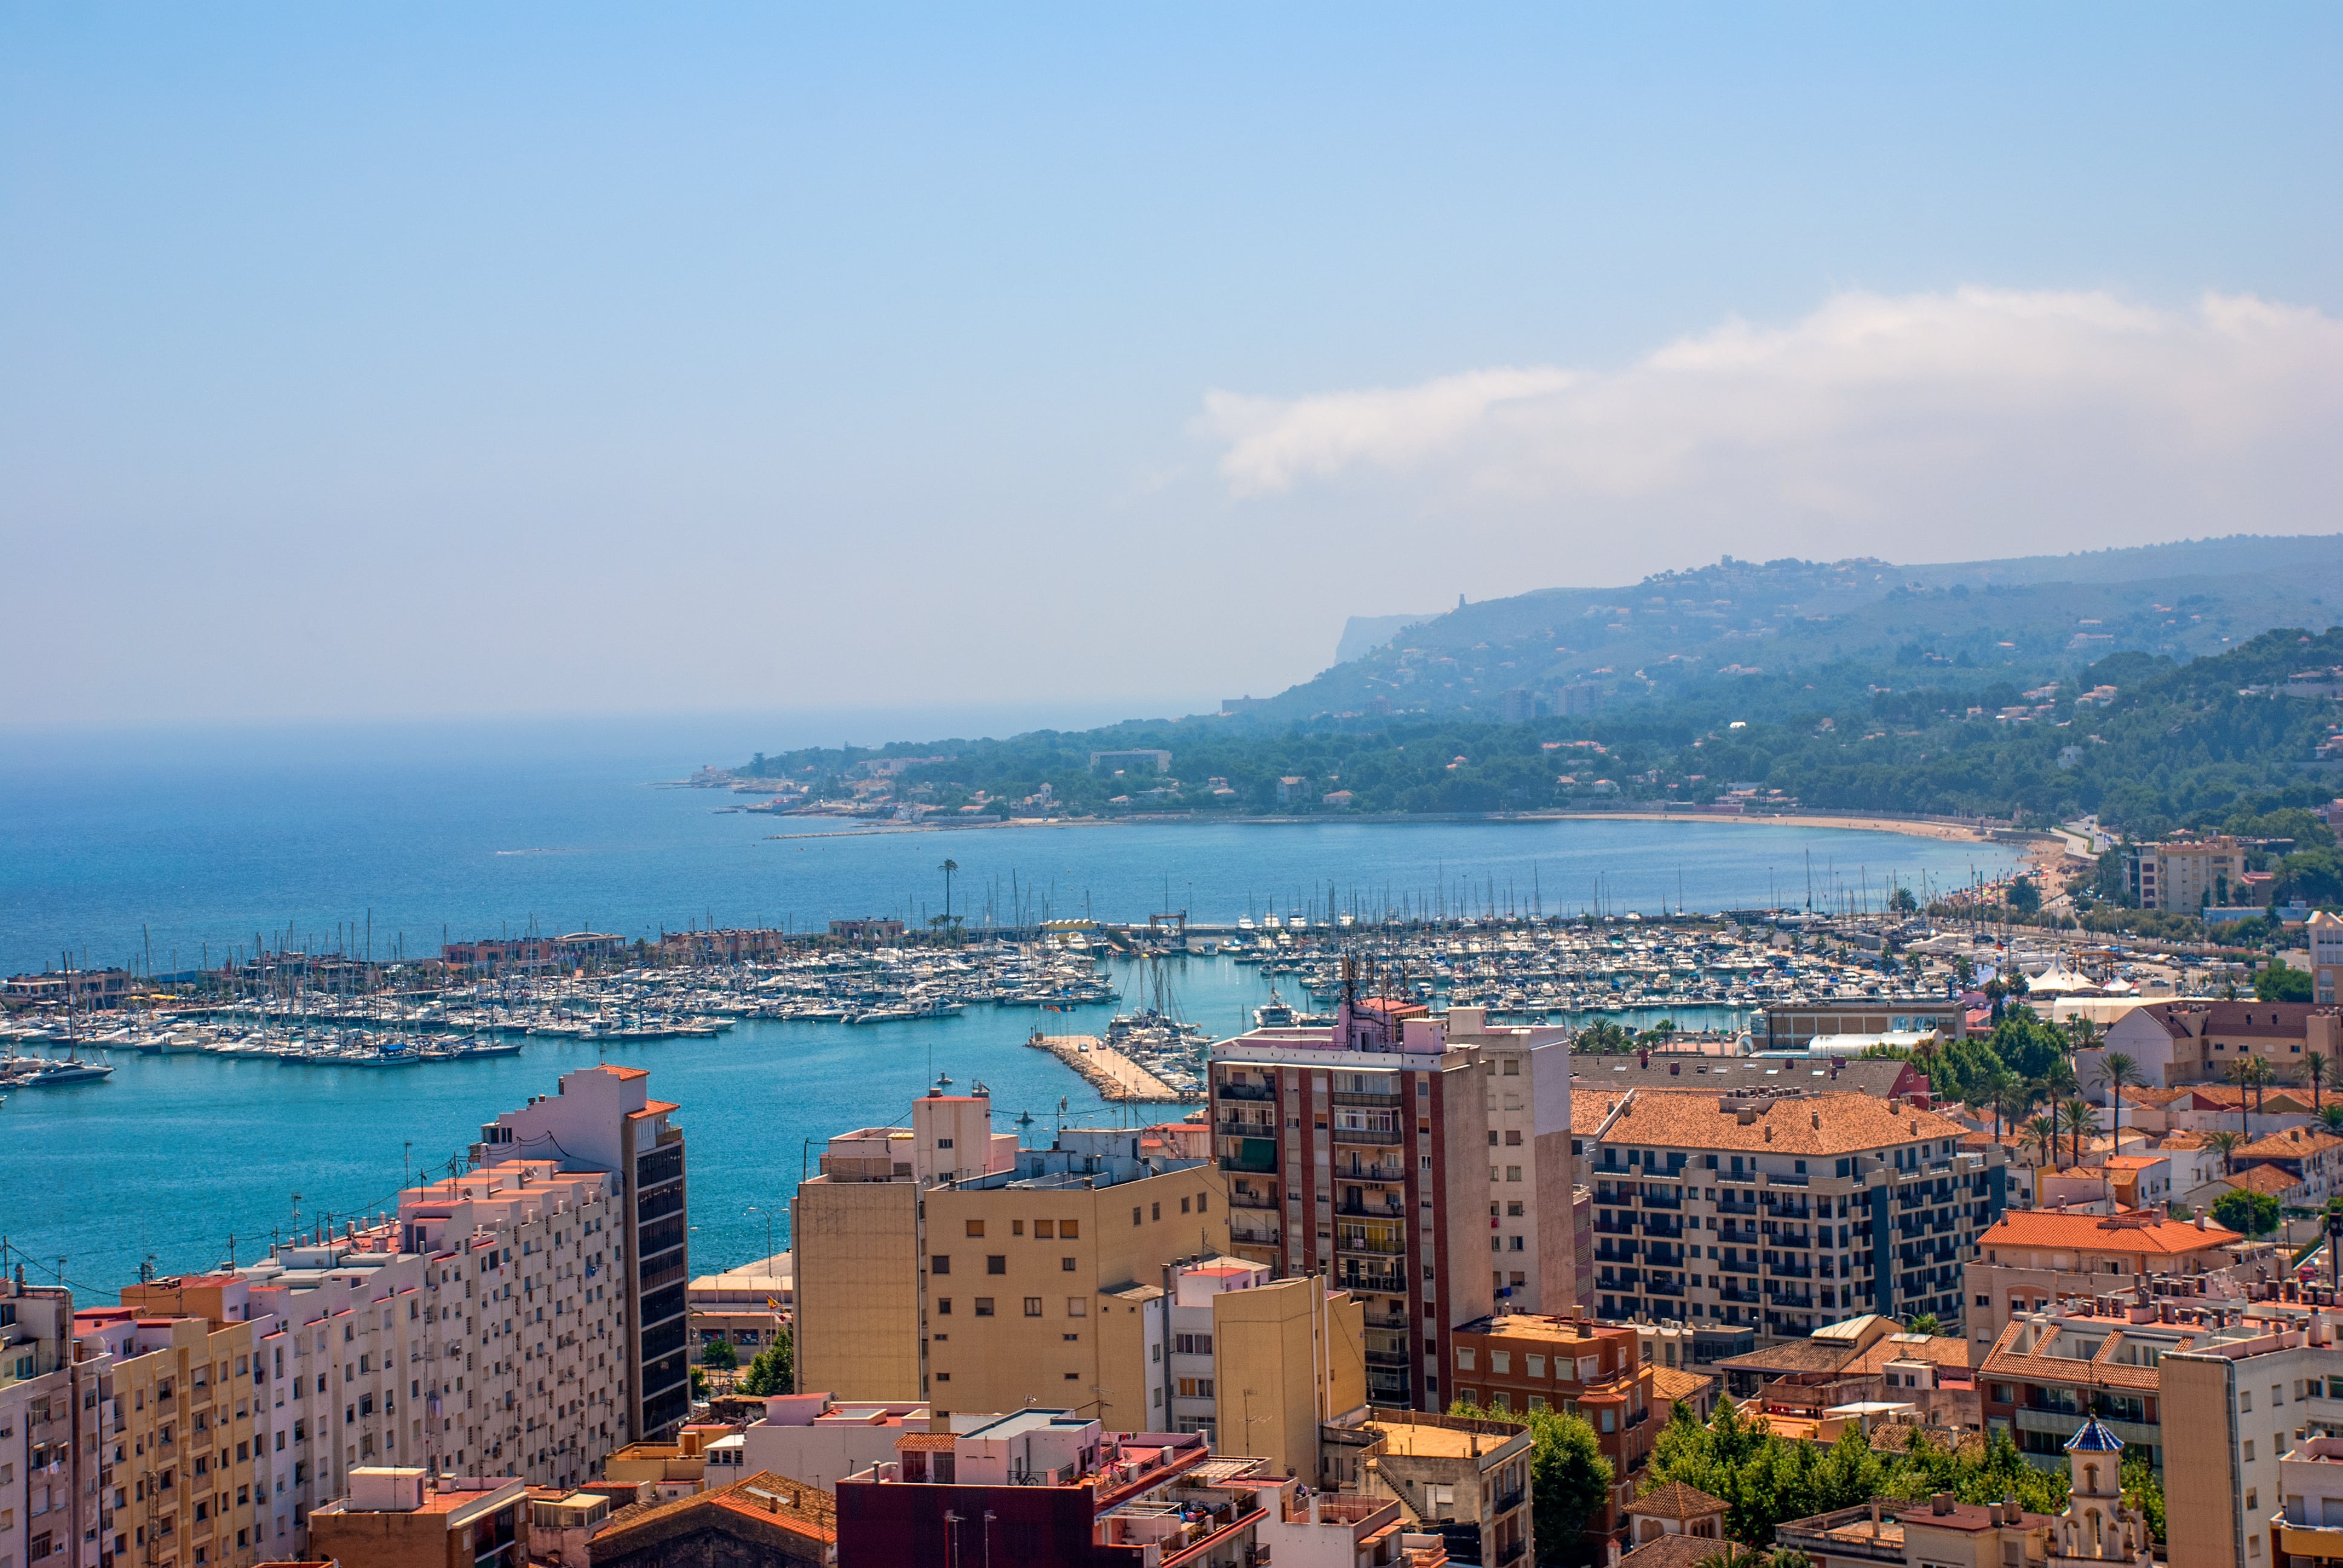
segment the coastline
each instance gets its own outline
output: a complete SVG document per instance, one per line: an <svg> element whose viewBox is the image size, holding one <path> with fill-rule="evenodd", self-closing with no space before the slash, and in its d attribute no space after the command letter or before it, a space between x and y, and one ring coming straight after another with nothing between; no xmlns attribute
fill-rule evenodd
<svg viewBox="0 0 2343 1568"><path fill-rule="evenodd" d="M1194 813L1134 813L1118 817L1016 818L982 821L890 822L842 827L833 830L765 834L766 841L922 833L1185 825L1206 826L1280 827L1342 823L1391 825L1441 823L1510 824L1556 821L1635 821L1751 826L1755 825L1893 833L1951 842L2003 843L1991 830L1958 823L1857 813L1805 813L1754 816L1676 812L1617 810L1502 813L1353 813L1340 815L1275 815L1226 816ZM2040 835L2022 835L2029 846ZM843 824L865 819L837 818Z"/></svg>

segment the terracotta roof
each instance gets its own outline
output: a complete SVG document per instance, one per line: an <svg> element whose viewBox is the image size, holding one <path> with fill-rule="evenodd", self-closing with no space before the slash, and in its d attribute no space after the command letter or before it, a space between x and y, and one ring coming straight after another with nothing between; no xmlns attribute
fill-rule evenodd
<svg viewBox="0 0 2343 1568"><path fill-rule="evenodd" d="M2219 1180L2233 1190L2247 1190L2277 1198L2297 1188L2302 1180L2273 1165L2259 1164Z"/></svg>
<svg viewBox="0 0 2343 1568"><path fill-rule="evenodd" d="M1869 1346L1856 1361L1843 1370L1850 1373L1873 1374L1879 1372L1890 1360L1922 1360L1938 1367L1956 1367L1966 1372L1975 1364L1968 1342L1956 1336L1935 1335L1890 1335Z"/></svg>
<svg viewBox="0 0 2343 1568"><path fill-rule="evenodd" d="M2336 1014L2334 1004L2279 1003L2241 1000L2234 1001L2210 1000L2168 1001L2147 1004L2134 1012L2148 1016L2172 1038L2180 1038L2188 1031L2177 1020L2183 1015L2205 1014L2203 1032L2211 1036L2300 1038L2307 1033L2307 1019L2314 1014Z"/></svg>
<svg viewBox="0 0 2343 1568"><path fill-rule="evenodd" d="M2309 1097L2283 1086L2270 1086L2252 1096L2237 1085L2224 1083L2207 1083L2188 1086L2187 1093L2189 1103L2185 1109L2207 1110L2236 1114L2249 1101L2254 1114L2311 1114L2313 1108Z"/></svg>
<svg viewBox="0 0 2343 1568"><path fill-rule="evenodd" d="M1727 1543L1718 1539L1678 1533L1665 1534L1639 1546L1619 1559L1618 1568L1695 1568L1724 1553Z"/></svg>
<svg viewBox="0 0 2343 1568"><path fill-rule="evenodd" d="M2236 1158L2293 1159L2323 1152L2343 1147L2343 1140L2320 1129L2289 1129L2269 1134L2233 1151Z"/></svg>
<svg viewBox="0 0 2343 1568"><path fill-rule="evenodd" d="M2192 1223L2155 1217L2143 1223L2135 1216L2157 1211L2136 1211L2112 1215L2039 1210L2011 1210L1977 1239L1977 1247L2045 1248L2164 1256L2182 1256L2224 1246L2244 1239L2233 1231L2209 1222L2201 1230Z"/></svg>
<svg viewBox="0 0 2343 1568"><path fill-rule="evenodd" d="M1966 1131L1957 1122L1936 1113L1907 1108L1893 1113L1888 1102L1859 1093L1810 1093L1798 1098L1776 1100L1745 1126L1735 1110L1721 1110L1717 1093L1645 1090L1634 1092L1633 1102L1613 1125L1604 1141L1628 1145L1815 1156L1840 1155L1900 1145L1919 1140L1956 1140ZM1573 1132L1591 1137L1625 1094L1599 1089L1580 1089L1572 1095Z"/></svg>
<svg viewBox="0 0 2343 1568"><path fill-rule="evenodd" d="M1836 1373L1860 1353L1849 1344L1810 1340L1789 1340L1712 1363L1720 1370L1755 1372L1775 1376L1815 1372Z"/></svg>
<svg viewBox="0 0 2343 1568"><path fill-rule="evenodd" d="M1692 1401L1703 1393L1715 1390L1718 1383L1716 1376L1698 1373L1677 1368L1656 1366L1652 1369L1652 1382L1654 1397L1660 1402L1671 1403L1680 1401Z"/></svg>
<svg viewBox="0 0 2343 1568"><path fill-rule="evenodd" d="M623 1080L649 1077L648 1070L603 1063L598 1065L595 1070Z"/></svg>
<svg viewBox="0 0 2343 1568"><path fill-rule="evenodd" d="M920 1432L907 1433L898 1438L893 1445L898 1452L953 1452L955 1445L955 1433Z"/></svg>
<svg viewBox="0 0 2343 1568"><path fill-rule="evenodd" d="M1666 1519L1689 1520L1724 1512L1729 1507L1725 1502L1681 1482L1670 1482L1642 1495L1627 1507L1626 1513Z"/></svg>
<svg viewBox="0 0 2343 1568"><path fill-rule="evenodd" d="M761 1472L719 1490L691 1494L665 1503L632 1507L615 1514L596 1539L614 1551L645 1549L707 1527L741 1531L753 1537L769 1533L803 1542L834 1543L837 1538L836 1500L833 1493L770 1472Z"/></svg>
<svg viewBox="0 0 2343 1568"><path fill-rule="evenodd" d="M2166 1161L2166 1157L2159 1155L2110 1155L2104 1162L2107 1168L2118 1170L2142 1170Z"/></svg>

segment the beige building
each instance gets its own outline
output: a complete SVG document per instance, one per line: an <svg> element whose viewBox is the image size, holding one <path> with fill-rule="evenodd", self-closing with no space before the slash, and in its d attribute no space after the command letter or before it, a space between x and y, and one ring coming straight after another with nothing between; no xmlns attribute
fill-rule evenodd
<svg viewBox="0 0 2343 1568"><path fill-rule="evenodd" d="M0 1568L97 1568L100 1553L84 1538L112 1527L111 1497L101 1493L99 1388L92 1367L75 1363L70 1292L61 1288L27 1288L20 1271L15 1279L0 1281Z"/></svg>
<svg viewBox="0 0 2343 1568"><path fill-rule="evenodd" d="M2098 1076L2108 1052L2130 1056L2150 1088L2224 1082L2233 1063L2248 1057L2263 1060L2277 1072L2277 1084L2297 1083L2307 1055L2327 1057L2331 1069L2343 1062L2343 1010L2331 1003L2268 1003L2247 998L2235 1000L2188 1000L2154 1002L2130 1010L2108 1028L2097 1047L2076 1054L2075 1070L2093 1100L2106 1105L2110 1096ZM2127 1126L2132 1125L2133 1095L2126 1094Z"/></svg>
<svg viewBox="0 0 2343 1568"><path fill-rule="evenodd" d="M1322 1428L1320 1457L1321 1483L1346 1493L1399 1501L1408 1517L1430 1526L1462 1526L1476 1531L1481 1564L1523 1565L1537 1560L1529 1492L1532 1444L1526 1424L1376 1407L1357 1419Z"/></svg>
<svg viewBox="0 0 2343 1568"><path fill-rule="evenodd" d="M1164 1362L1171 1398L1179 1399L1191 1381L1209 1378L1210 1434L1217 1450L1259 1456L1268 1462L1270 1472L1309 1479L1315 1473L1319 1427L1367 1408L1363 1303L1344 1292L1328 1289L1322 1277L1272 1281L1265 1265L1222 1257L1176 1274L1169 1320L1173 1342ZM1207 1344L1194 1342L1199 1331L1210 1336ZM1202 1317L1202 1330L1185 1326Z"/></svg>
<svg viewBox="0 0 2343 1568"><path fill-rule="evenodd" d="M253 1345L272 1325L181 1315L167 1286L149 1285L124 1292L134 1303L75 1313L75 1339L100 1368L101 1487L114 1515L105 1544L116 1567L241 1568L275 1554L266 1521L269 1506L268 1426L260 1382L253 1374ZM141 1311L135 1298L152 1295L156 1311Z"/></svg>
<svg viewBox="0 0 2343 1568"><path fill-rule="evenodd" d="M2343 1000L2343 918L2324 910L2311 912L2305 926L2305 940L2314 983L2314 999L2317 1003L2333 1005Z"/></svg>
<svg viewBox="0 0 2343 1568"><path fill-rule="evenodd" d="M2231 836L2177 835L2160 842L2126 847L2127 886L2141 909L2195 914L2207 904L2227 905L2242 900L2246 858L2243 847Z"/></svg>
<svg viewBox="0 0 2343 1568"><path fill-rule="evenodd" d="M1176 1261L1225 1251L1228 1224L1222 1178L1206 1161L1147 1154L1136 1130L1063 1130L1051 1150L1019 1150L1014 1136L991 1132L990 1097L930 1095L914 1103L910 1129L862 1129L833 1140L818 1177L800 1184L792 1217L798 1285L798 1363L800 1384L850 1400L930 1401L938 1408L1015 1411L1033 1402L1083 1410L1113 1425L1142 1429L1161 1391L1154 1366L1131 1352L1142 1304L1131 1292L1161 1282Z"/></svg>
<svg viewBox="0 0 2343 1568"><path fill-rule="evenodd" d="M2111 1291L2130 1290L2139 1276L2201 1273L2226 1268L2232 1261L2226 1250L2244 1238L2198 1216L2193 1223L2171 1220L2159 1209L2110 1213L2071 1212L2055 1209L2009 1211L1978 1238L1979 1256L1968 1264L1966 1288L1971 1297L1966 1319L1970 1339L1978 1345L1995 1344L2011 1322L2070 1298L2090 1298Z"/></svg>
<svg viewBox="0 0 2343 1568"><path fill-rule="evenodd" d="M418 1467L359 1467L349 1474L349 1494L316 1509L311 1521L312 1557L350 1568L523 1568L528 1561L528 1500L527 1484L512 1478L435 1478Z"/></svg>

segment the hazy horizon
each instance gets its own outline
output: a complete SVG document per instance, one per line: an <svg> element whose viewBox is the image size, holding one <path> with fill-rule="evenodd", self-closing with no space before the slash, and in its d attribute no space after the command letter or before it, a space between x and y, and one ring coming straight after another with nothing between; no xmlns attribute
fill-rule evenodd
<svg viewBox="0 0 2343 1568"><path fill-rule="evenodd" d="M2333 534L2343 466L2343 291L2332 181L2343 15L2308 5L2219 16L2170 6L1895 12L1852 6L1650 13L1190 9L1086 14L517 6L486 13L257 6L15 11L0 21L0 136L12 149L0 210L0 501L11 552L0 728L62 734L180 725L889 711L1139 716L1280 690L1328 667L1344 622L1738 558L1984 559L2232 534Z"/></svg>

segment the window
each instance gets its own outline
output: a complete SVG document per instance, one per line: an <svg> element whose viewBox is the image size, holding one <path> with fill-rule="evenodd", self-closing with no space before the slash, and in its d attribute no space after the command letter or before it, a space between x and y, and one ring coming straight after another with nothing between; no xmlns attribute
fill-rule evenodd
<svg viewBox="0 0 2343 1568"><path fill-rule="evenodd" d="M1191 1212L1191 1197L1183 1196L1181 1200L1181 1212L1184 1214Z"/></svg>
<svg viewBox="0 0 2343 1568"><path fill-rule="evenodd" d="M1072 1257L1061 1257L1061 1271L1072 1272L1076 1271L1076 1259Z"/></svg>
<svg viewBox="0 0 2343 1568"><path fill-rule="evenodd" d="M1036 1318L1042 1316L1042 1299L1036 1297L1024 1299L1024 1317Z"/></svg>
<svg viewBox="0 0 2343 1568"><path fill-rule="evenodd" d="M1490 1357L1490 1369L1493 1374L1510 1374L1512 1355L1509 1351L1492 1350Z"/></svg>
<svg viewBox="0 0 2343 1568"><path fill-rule="evenodd" d="M1151 1204L1151 1220L1160 1221L1161 1215L1161 1205L1160 1201L1156 1201Z"/></svg>
<svg viewBox="0 0 2343 1568"><path fill-rule="evenodd" d="M1033 1223L1033 1234L1036 1239L1053 1239L1054 1222L1050 1220L1036 1220Z"/></svg>
<svg viewBox="0 0 2343 1568"><path fill-rule="evenodd" d="M939 1316L952 1315L952 1298L938 1298L938 1312Z"/></svg>
<svg viewBox="0 0 2343 1568"><path fill-rule="evenodd" d="M1545 1375L1545 1356L1539 1354L1527 1354L1524 1359L1526 1374L1531 1378L1543 1379Z"/></svg>
<svg viewBox="0 0 2343 1568"><path fill-rule="evenodd" d="M987 1273L993 1276L1005 1275L1006 1255L987 1255Z"/></svg>
<svg viewBox="0 0 2343 1568"><path fill-rule="evenodd" d="M1520 1060L1516 1057L1507 1057L1503 1060L1503 1074L1506 1076L1520 1076Z"/></svg>
<svg viewBox="0 0 2343 1568"><path fill-rule="evenodd" d="M975 1298L974 1315L980 1317L992 1317L994 1313L994 1298L985 1297Z"/></svg>
<svg viewBox="0 0 2343 1568"><path fill-rule="evenodd" d="M1069 1317L1080 1318L1087 1316L1087 1298L1080 1296L1067 1298L1066 1312Z"/></svg>
<svg viewBox="0 0 2343 1568"><path fill-rule="evenodd" d="M1509 1201L1506 1205L1506 1212L1511 1217L1523 1217L1524 1211L1523 1201Z"/></svg>
<svg viewBox="0 0 2343 1568"><path fill-rule="evenodd" d="M2242 1446L2242 1457L2245 1462L2252 1462L2255 1459L2255 1442L2251 1440L2246 1440Z"/></svg>
<svg viewBox="0 0 2343 1568"><path fill-rule="evenodd" d="M936 1276L948 1276L950 1271L950 1260L949 1255L933 1255L930 1261L930 1273Z"/></svg>
<svg viewBox="0 0 2343 1568"><path fill-rule="evenodd" d="M1021 1236L1025 1233L1025 1223L1022 1219L1012 1220L1012 1235Z"/></svg>
<svg viewBox="0 0 2343 1568"><path fill-rule="evenodd" d="M1505 1181L1509 1182L1519 1182L1522 1179L1522 1167L1515 1165L1507 1165L1505 1169Z"/></svg>
<svg viewBox="0 0 2343 1568"><path fill-rule="evenodd" d="M972 1219L966 1221L966 1235L972 1238L982 1238L985 1233L985 1221L980 1219Z"/></svg>
<svg viewBox="0 0 2343 1568"><path fill-rule="evenodd" d="M1068 1219L1058 1221L1058 1231L1059 1239L1067 1240L1079 1239L1079 1221Z"/></svg>
<svg viewBox="0 0 2343 1568"><path fill-rule="evenodd" d="M1142 1221L1142 1215L1141 1207L1134 1206L1131 1211L1131 1220L1134 1226L1141 1224ZM1429 1170L1429 1160L1425 1163L1425 1169Z"/></svg>
<svg viewBox="0 0 2343 1568"><path fill-rule="evenodd" d="M1455 1363L1458 1371L1471 1371L1475 1370L1476 1351L1471 1347L1460 1346L1455 1349Z"/></svg>

